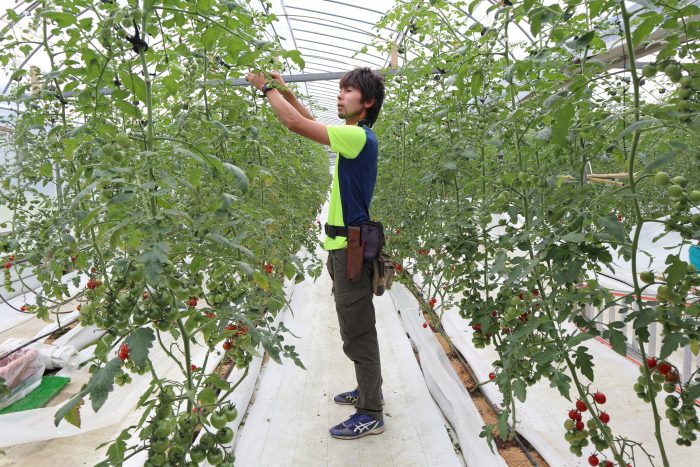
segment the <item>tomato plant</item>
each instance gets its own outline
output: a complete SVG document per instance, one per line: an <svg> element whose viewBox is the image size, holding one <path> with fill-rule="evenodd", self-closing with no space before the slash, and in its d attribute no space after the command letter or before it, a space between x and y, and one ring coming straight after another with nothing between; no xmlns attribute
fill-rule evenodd
<svg viewBox="0 0 700 467"><path fill-rule="evenodd" d="M86 0L45 0L32 9L29 22L8 9L9 26L3 30L0 64L13 71L10 92L4 97L18 111L9 121L13 131L1 147L15 158L0 169L2 200L13 213L1 246L3 255L15 255L25 261L9 267L33 271L43 287L30 311L45 320L51 308L74 299L60 280L66 271L76 271L75 286L86 280L79 322L109 331L96 344L89 382L56 413L56 424L64 420L80 426L80 408L88 397L97 412L115 385L130 384L130 374L151 375L151 383L137 405L144 412L136 431L126 430L110 445L105 463L117 465L139 452L148 452L147 466L187 460L225 465L233 460L219 448L232 440L233 432L222 425L237 418L237 409L224 402L239 383L199 369L192 360L194 346L207 349L203 362L226 358L245 373L258 347L264 348L278 363L283 356L302 366L293 346L283 345L284 325L273 326L274 318L285 305L284 280L298 281L321 270L320 260L301 261L295 254L302 247L314 252L317 234L310 229L324 199L329 180L326 154L320 147L288 133L248 87L230 87L227 82L252 68L268 69L277 59L304 65L297 51L282 51L276 43L262 41L263 30L273 18L255 12L244 2L161 0L95 2ZM180 380L164 379L150 357L155 345L180 369ZM51 68L40 71L35 89L23 64L36 46Z"/></svg>
<svg viewBox="0 0 700 467"><path fill-rule="evenodd" d="M663 329L658 359L664 360L683 345L698 353L700 307L694 287L700 284L696 270L674 250L666 255L663 271L644 271L640 236L644 225L662 223L666 234L674 231L685 245L700 241L700 218L697 214L700 121L697 6L682 2L643 4L632 15L623 1L552 2L529 1L490 5L485 2L434 1L399 5L380 23L408 33L398 49L403 56L402 71L393 75L377 133L382 146L375 216L384 220L394 234L387 237L388 246L406 270L405 282L418 272L422 278L422 293L439 314L454 305L474 329L473 342L476 347L493 346L500 355L490 376L503 394L503 407L496 425L502 438L508 438L515 428L515 403L525 401L528 386L544 378L568 400L580 401L565 422L567 440L578 457L591 445L621 466L642 451L638 443L612 431L608 421L616 416L597 409L603 399L591 390L596 365L584 342L598 336L608 340L615 351L625 355L629 339L635 339L644 363L652 322ZM659 422L663 414L654 397L662 390L681 391L665 415L677 430L677 443L687 445L696 440L699 424L693 400L700 395L697 369L679 381L679 372L669 366L665 375L643 365L634 391L649 404L662 463L668 465ZM618 256L631 263L633 280L625 297L617 298L595 278ZM668 30L668 39L647 59L653 63L641 73L633 66L658 28ZM659 286L655 302L641 301L650 285ZM602 318L613 305L624 314L608 321ZM591 176L591 166L599 174L618 174L612 182ZM614 47L624 59L615 61L604 54ZM598 309L592 319L582 312L589 305ZM628 338L621 330L629 322L634 330ZM493 426L485 426L482 435L491 440Z"/></svg>

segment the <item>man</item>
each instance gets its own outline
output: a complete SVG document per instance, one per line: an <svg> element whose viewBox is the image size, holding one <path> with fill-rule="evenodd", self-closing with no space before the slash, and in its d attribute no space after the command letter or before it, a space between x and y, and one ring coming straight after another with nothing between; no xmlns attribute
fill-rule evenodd
<svg viewBox="0 0 700 467"><path fill-rule="evenodd" d="M347 277L347 226L359 225L370 220L369 209L377 175L378 143L370 128L377 118L384 99L384 78L368 68L351 70L341 78L337 101L338 117L345 120L346 125L326 125L315 121L312 115L297 99L291 91L279 91L270 85L262 73L247 73L246 80L264 93L277 116L289 130L319 143L330 146L339 155L334 172L324 247L329 253L327 267L333 281L333 288L344 353L354 362L357 384L355 389L335 396L334 402L344 405L354 405L357 411L349 419L329 429L331 436L342 439L354 439L371 434L378 434L384 431L381 388L382 382L379 349L375 324L375 312L372 301L371 278L372 266L370 262L364 262L359 280L350 282ZM279 74L274 72L269 75L283 87L284 83Z"/></svg>

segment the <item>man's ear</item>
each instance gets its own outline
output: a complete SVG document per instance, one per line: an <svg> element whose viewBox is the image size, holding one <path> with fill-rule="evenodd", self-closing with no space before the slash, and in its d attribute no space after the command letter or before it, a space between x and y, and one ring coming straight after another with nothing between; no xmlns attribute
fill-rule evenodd
<svg viewBox="0 0 700 467"><path fill-rule="evenodd" d="M363 103L362 104L365 109L368 109L375 105L375 99L373 98L368 101Z"/></svg>

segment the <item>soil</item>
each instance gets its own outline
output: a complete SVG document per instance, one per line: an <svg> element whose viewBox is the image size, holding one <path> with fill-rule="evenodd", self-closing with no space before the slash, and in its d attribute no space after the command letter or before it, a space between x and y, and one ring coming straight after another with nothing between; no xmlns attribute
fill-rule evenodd
<svg viewBox="0 0 700 467"><path fill-rule="evenodd" d="M74 328L79 325L79 320L76 320L69 324L58 329L53 333L49 336L48 336L44 342L46 344L50 344L55 341L59 338L67 333Z"/></svg>
<svg viewBox="0 0 700 467"><path fill-rule="evenodd" d="M497 424L497 413L480 390L471 375L471 370L464 359L460 359L451 347L447 338L431 326L435 336L451 363L454 369L470 395L485 424ZM512 441L503 441L494 430L494 438L497 450L509 467L528 467L533 465L519 445ZM550 466L522 435L518 434L518 436L537 466L548 467ZM432 323L431 315L424 312L425 322Z"/></svg>

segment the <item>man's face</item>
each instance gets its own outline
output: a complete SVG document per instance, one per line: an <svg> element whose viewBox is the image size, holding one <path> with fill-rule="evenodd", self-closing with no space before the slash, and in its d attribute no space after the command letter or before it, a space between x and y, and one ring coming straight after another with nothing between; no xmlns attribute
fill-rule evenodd
<svg viewBox="0 0 700 467"><path fill-rule="evenodd" d="M354 119L359 120L366 109L372 106L371 102L362 104L361 102L362 96L360 90L350 86L340 88L337 100L338 117L345 120Z"/></svg>

